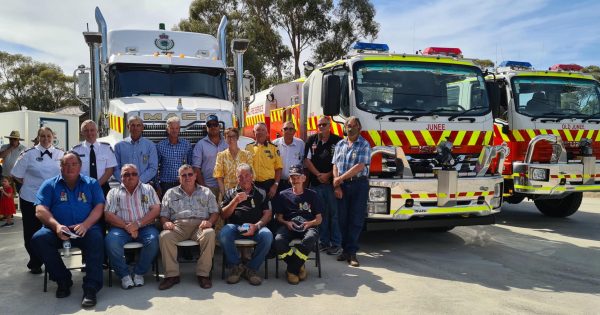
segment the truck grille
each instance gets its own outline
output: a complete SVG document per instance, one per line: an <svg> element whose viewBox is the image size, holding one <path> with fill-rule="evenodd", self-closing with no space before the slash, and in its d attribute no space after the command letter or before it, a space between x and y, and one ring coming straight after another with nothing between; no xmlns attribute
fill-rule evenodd
<svg viewBox="0 0 600 315"><path fill-rule="evenodd" d="M193 145L199 140L207 135L206 126L204 122L194 122L185 126L181 126L180 133L180 138L183 138L189 141ZM146 122L144 124L144 130L142 135L155 143L167 138L166 126L166 122L154 122L150 123ZM221 125L221 130L223 129Z"/></svg>

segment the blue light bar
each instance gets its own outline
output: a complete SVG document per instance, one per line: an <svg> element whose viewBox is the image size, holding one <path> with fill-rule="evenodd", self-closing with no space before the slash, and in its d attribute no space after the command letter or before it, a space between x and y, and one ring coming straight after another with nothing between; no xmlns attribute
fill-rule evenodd
<svg viewBox="0 0 600 315"><path fill-rule="evenodd" d="M388 52L389 50L388 44L371 43L360 42L356 42L352 48L352 49L362 51L369 51Z"/></svg>
<svg viewBox="0 0 600 315"><path fill-rule="evenodd" d="M532 64L528 62L518 61L512 61L508 60L510 61L504 61L500 63L499 67L524 68L528 69L532 69L533 68Z"/></svg>

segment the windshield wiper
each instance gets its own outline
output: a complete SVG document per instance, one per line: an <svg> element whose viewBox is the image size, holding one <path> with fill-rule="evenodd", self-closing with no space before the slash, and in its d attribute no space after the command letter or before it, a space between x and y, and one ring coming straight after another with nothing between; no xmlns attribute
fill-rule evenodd
<svg viewBox="0 0 600 315"><path fill-rule="evenodd" d="M132 96L136 96L149 95L147 96L156 95L162 96L166 95L164 93L160 93L149 91L143 91L145 92L132 93Z"/></svg>
<svg viewBox="0 0 600 315"><path fill-rule="evenodd" d="M564 113L555 111L550 111L552 112L547 112L540 115L534 116L531 119L531 121L534 121L540 118L548 118L545 116L550 115L559 115L563 116L567 114ZM559 121L557 117L557 122Z"/></svg>
<svg viewBox="0 0 600 315"><path fill-rule="evenodd" d="M584 123L592 119L596 118L600 118L600 112L596 112L596 113L591 114L586 117L586 118L581 121L584 122Z"/></svg>
<svg viewBox="0 0 600 315"><path fill-rule="evenodd" d="M462 112L449 116L447 120L452 121L456 118L462 116L466 116L464 115L470 112L472 112L478 110L485 109L487 108L483 106L478 106L466 110Z"/></svg>
<svg viewBox="0 0 600 315"><path fill-rule="evenodd" d="M436 108L438 109L434 109L425 113L420 113L416 115L415 115L409 120L413 121L421 117L431 115L440 112L442 112L453 111L446 108Z"/></svg>
<svg viewBox="0 0 600 315"><path fill-rule="evenodd" d="M205 96L214 98L218 98L212 94L211 94L196 92L197 93L192 93L191 96L194 97L198 97Z"/></svg>
<svg viewBox="0 0 600 315"><path fill-rule="evenodd" d="M396 109L389 112L385 112L379 113L374 117L377 119L379 119L385 116L401 114L410 115L410 111L425 111L424 109L418 108L399 108L401 109Z"/></svg>

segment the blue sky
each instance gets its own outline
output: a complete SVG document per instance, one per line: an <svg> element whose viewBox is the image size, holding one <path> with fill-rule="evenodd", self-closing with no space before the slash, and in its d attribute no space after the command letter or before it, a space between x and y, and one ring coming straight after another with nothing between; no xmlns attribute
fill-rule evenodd
<svg viewBox="0 0 600 315"><path fill-rule="evenodd" d="M487 59L498 62L509 59L530 61L537 69L544 69L556 63L577 63L584 66L600 64L600 1L523 0L519 1L497 0L402 0L398 1L376 0L374 4L377 12L376 19L380 24L380 34L375 41L388 43L392 51L410 53L429 46L461 47L465 57ZM88 51L81 34L88 22L92 31L96 29L93 11L96 5L100 6L110 28L156 28L159 22L164 22L169 27L174 25L182 18L187 16L190 0L151 1L147 0L98 1L84 0L59 0L36 1L34 6L30 1L0 0L0 50L28 55L37 60L58 63L66 73L72 73L78 64L89 64ZM310 58L310 52L305 52L301 59Z"/></svg>

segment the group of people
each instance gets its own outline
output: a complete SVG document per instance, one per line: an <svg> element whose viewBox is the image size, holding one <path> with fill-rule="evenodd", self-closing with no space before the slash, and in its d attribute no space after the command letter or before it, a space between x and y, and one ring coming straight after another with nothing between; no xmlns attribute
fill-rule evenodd
<svg viewBox="0 0 600 315"><path fill-rule="evenodd" d="M207 289L213 286L210 276L215 245L219 240L229 272L226 283L234 284L245 278L253 285L261 285L262 279L257 272L270 251L287 263L287 281L296 285L308 276L303 265L318 241L322 250L353 266L360 266L357 258L358 240L366 214L370 145L360 134L360 121L352 116L345 123L347 137L343 139L330 132L330 118L322 117L318 123L318 133L309 137L306 143L295 137L295 125L288 121L283 124L282 137L270 143L265 123L259 123L254 126L255 141L242 149L238 147L239 131L230 127L221 134L221 124L214 114L206 118L207 136L194 145L180 137L180 120L176 116L167 120L167 138L156 144L142 136L143 120L135 115L128 119L129 136L114 146L97 141L98 131L96 124L89 119L81 124L81 132L85 140L66 153L52 145L53 131L43 126L38 133L39 144L21 153L10 174L21 187L19 193L22 214L25 246L29 255L28 267L31 273L41 273L43 263L50 277L58 286L56 298L68 297L73 283L58 250L66 240L81 249L86 263L86 274L83 280L83 308L96 305L96 294L102 287L102 266L105 254L111 267L120 278L123 289L144 285L144 276L160 250L165 275L159 286L160 291L168 289L181 281L177 256L177 243L184 240L192 240L198 243L200 252L195 271L200 287ZM131 272L124 255L124 245L132 240L143 244L138 260ZM253 240L256 244L251 253L239 252L234 242L240 238ZM110 190L108 183L112 176L121 184ZM302 239L298 245L290 246L290 241L296 238Z"/></svg>

